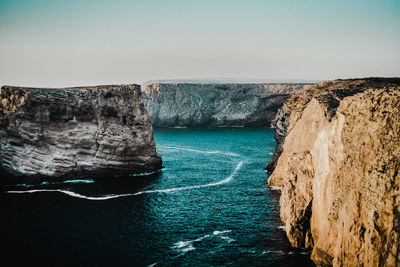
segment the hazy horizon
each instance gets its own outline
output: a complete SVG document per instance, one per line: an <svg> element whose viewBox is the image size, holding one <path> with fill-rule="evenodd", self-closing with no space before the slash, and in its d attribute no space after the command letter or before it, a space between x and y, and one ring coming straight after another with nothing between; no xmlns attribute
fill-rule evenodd
<svg viewBox="0 0 400 267"><path fill-rule="evenodd" d="M127 0L103 1L0 0L0 85L59 87L106 84L143 83L150 80L211 80L216 79L239 80L291 80L314 81L366 77L400 77L400 0L319 1L315 0L297 1L258 0L248 1L195 1Z"/></svg>

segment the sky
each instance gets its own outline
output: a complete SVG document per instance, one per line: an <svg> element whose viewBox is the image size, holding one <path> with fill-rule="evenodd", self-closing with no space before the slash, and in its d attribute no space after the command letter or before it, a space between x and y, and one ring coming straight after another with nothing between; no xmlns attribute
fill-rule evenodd
<svg viewBox="0 0 400 267"><path fill-rule="evenodd" d="M59 87L83 85L137 83L160 79L203 79L224 78L228 79L279 80L328 80L340 78L379 76L400 76L400 0L248 0L244 1L230 0L172 0L168 1L156 0L93 0L89 1L79 0L0 0L0 85Z"/></svg>

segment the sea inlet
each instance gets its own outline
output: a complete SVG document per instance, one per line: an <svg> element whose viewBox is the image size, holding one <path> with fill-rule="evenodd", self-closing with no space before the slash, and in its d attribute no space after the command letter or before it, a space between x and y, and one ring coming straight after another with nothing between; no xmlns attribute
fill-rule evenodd
<svg viewBox="0 0 400 267"><path fill-rule="evenodd" d="M291 248L279 217L279 190L267 186L268 175L264 168L274 149L273 130L266 128L241 128L187 129L160 128L153 131L157 150L162 156L164 169L157 174L102 178L90 177L58 183L45 183L36 186L22 185L8 185L3 188L2 199L2 224L1 233L6 257L13 261L32 265L51 264L55 266L315 266L309 259L309 251Z"/></svg>

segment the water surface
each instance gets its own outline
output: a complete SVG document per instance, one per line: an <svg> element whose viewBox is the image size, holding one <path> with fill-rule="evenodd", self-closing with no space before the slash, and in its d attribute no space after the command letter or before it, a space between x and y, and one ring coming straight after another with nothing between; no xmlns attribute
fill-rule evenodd
<svg viewBox="0 0 400 267"><path fill-rule="evenodd" d="M290 248L279 217L279 192L267 188L267 175L263 170L274 149L273 131L269 129L231 128L213 129L156 129L154 135L158 150L162 157L164 168L161 173L148 176L128 177L111 177L105 180L95 179L61 184L46 184L34 187L12 186L6 187L4 191L24 191L24 193L3 193L3 220L2 235L8 257L16 261L35 264L52 263L59 265L102 266L244 266L313 266L306 251Z"/></svg>

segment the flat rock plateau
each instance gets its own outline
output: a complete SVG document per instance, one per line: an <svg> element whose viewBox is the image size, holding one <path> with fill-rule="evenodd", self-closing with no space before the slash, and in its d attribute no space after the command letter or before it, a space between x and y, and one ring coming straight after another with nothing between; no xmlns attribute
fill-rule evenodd
<svg viewBox="0 0 400 267"><path fill-rule="evenodd" d="M285 224L287 237L293 246L312 248L311 258L317 265L350 266L400 266L400 260L400 78L369 78L365 79L336 80L320 83L291 97L278 114L275 121L277 146L274 155L267 168L272 173L268 184L281 187L282 191L280 200L281 210L281 218Z"/></svg>
<svg viewBox="0 0 400 267"><path fill-rule="evenodd" d="M152 125L142 102L140 85L112 85L55 89L28 88L5 86L1 87L0 106L0 153L1 171L14 181L21 180L32 182L62 180L86 176L98 177L117 174L121 175L145 172L151 172L160 169L162 164L160 156L156 153Z"/></svg>
<svg viewBox="0 0 400 267"><path fill-rule="evenodd" d="M146 108L154 127L173 127L182 126L193 127L206 126L210 127L227 126L268 126L270 125L278 110L289 97L293 94L310 87L313 84L307 83L251 83L247 84L239 83L167 83L153 82L146 86L143 91L143 100Z"/></svg>

